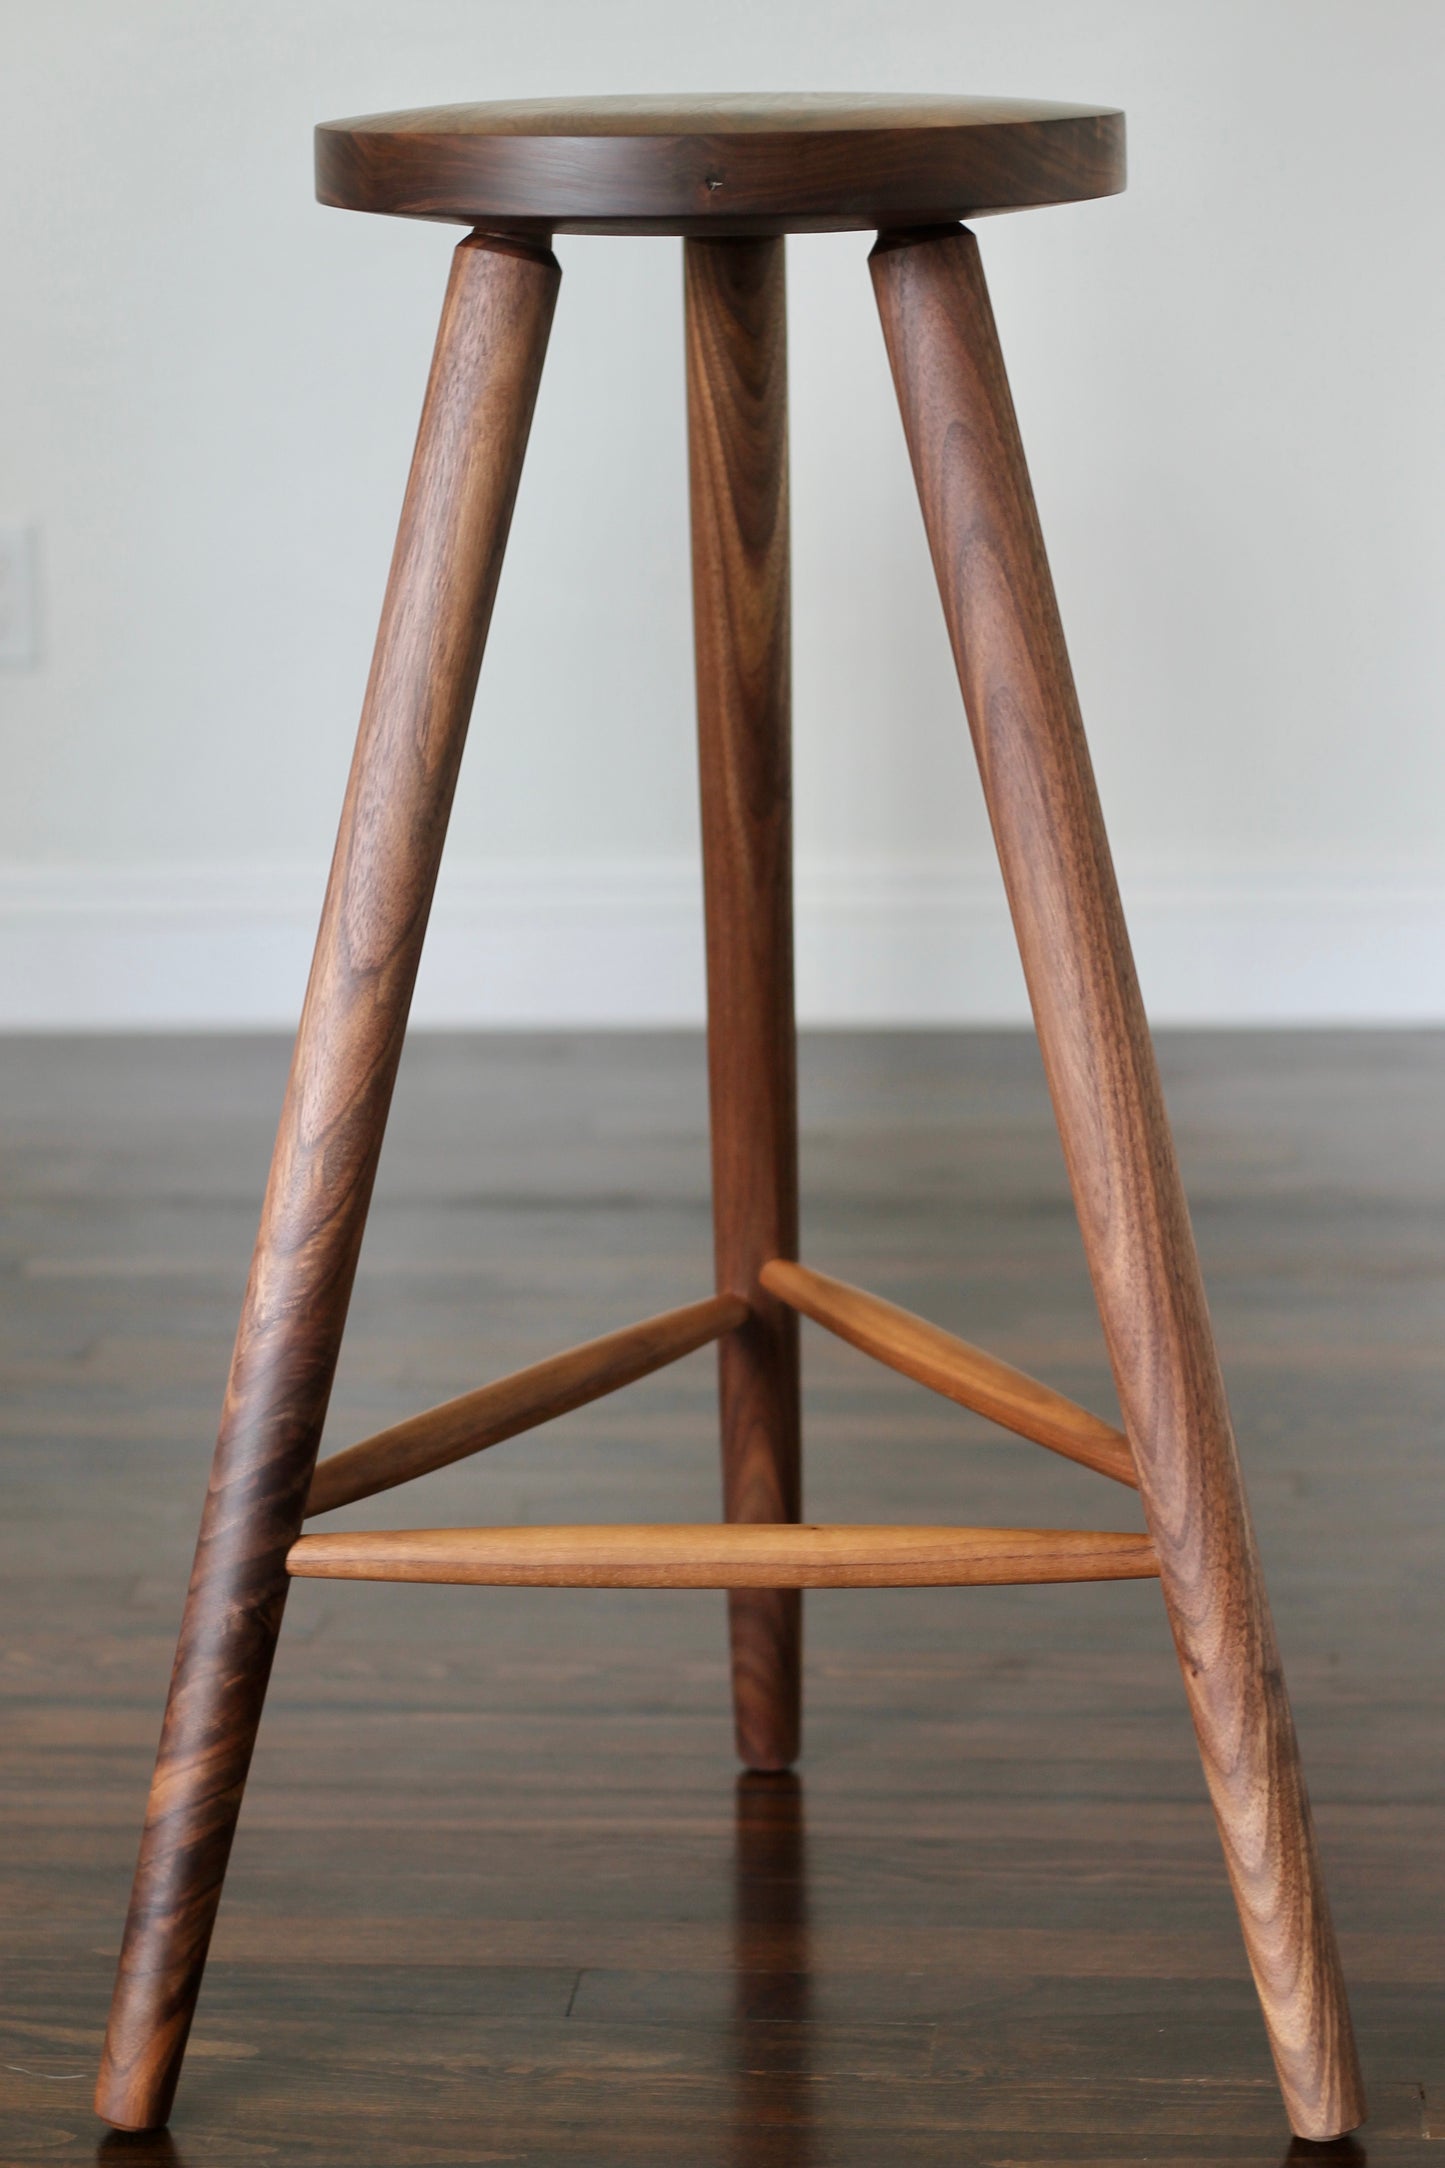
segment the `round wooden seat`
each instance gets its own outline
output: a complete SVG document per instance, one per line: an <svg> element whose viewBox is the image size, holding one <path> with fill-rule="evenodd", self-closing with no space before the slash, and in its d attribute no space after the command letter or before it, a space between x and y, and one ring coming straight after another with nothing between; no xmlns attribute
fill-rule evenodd
<svg viewBox="0 0 1445 2168"><path fill-rule="evenodd" d="M573 102L529 101L439 107L325 123L316 130L317 194L336 207L528 233L762 234L938 225L967 216L1106 196L1125 186L1124 117L1117 109L995 99L881 96L744 96L701 99L599 98Z"/></svg>

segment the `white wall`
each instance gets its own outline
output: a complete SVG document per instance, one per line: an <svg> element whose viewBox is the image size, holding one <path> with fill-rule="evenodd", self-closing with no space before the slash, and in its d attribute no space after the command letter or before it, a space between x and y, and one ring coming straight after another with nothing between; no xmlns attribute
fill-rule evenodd
<svg viewBox="0 0 1445 2168"><path fill-rule="evenodd" d="M1440 152L1445 6L1419 0L737 0L717 10L647 0L0 0L1 514L39 527L44 639L38 668L0 672L0 1022L284 1022L297 1004L451 242L447 230L323 211L311 201L309 127L318 118L409 103L561 92L822 88L965 90L1114 101L1129 109L1132 187L1123 199L987 222L982 235L1151 1004L1169 1019L1445 1018L1445 335ZM563 290L418 1009L433 1021L651 1019L697 1015L700 985L677 243L562 239ZM991 1018L1021 1014L1021 996L864 266L867 236L791 242L801 1006L811 1018Z"/></svg>

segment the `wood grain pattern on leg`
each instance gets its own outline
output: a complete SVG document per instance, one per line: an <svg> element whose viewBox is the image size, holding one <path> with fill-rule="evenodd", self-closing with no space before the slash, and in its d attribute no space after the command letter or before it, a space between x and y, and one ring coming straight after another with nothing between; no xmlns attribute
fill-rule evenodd
<svg viewBox="0 0 1445 2168"><path fill-rule="evenodd" d="M784 255L781 239L686 242L686 326L693 573L706 920L714 1225L718 1288L745 1296L755 1314L720 1347L724 1512L729 1521L797 1521L802 1510L797 1318L759 1285L759 1270L769 1258L797 1255L796 1071L792 957L789 566ZM801 1599L795 1590L733 1594L729 1600L736 1736L740 1758L754 1769L783 1769L797 1756L800 1730Z"/></svg>
<svg viewBox="0 0 1445 2168"><path fill-rule="evenodd" d="M881 237L871 264L909 447L1086 1248L1204 1766L1287 2109L1300 2137L1330 2139L1359 2124L1365 2112L1350 2019L1281 1665L1263 1583L1191 1227L1136 978L1027 469L974 236L956 228L940 235Z"/></svg>
<svg viewBox="0 0 1445 2168"><path fill-rule="evenodd" d="M166 2120L185 2049L288 1588L285 1553L298 1534L328 1400L560 274L547 251L468 239L455 255L233 1361L170 1690L97 2091L97 2112L121 2128L150 2128Z"/></svg>

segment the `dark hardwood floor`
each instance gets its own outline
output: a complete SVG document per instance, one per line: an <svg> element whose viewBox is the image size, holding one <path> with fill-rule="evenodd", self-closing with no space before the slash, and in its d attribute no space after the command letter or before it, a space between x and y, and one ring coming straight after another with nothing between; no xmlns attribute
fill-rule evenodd
<svg viewBox="0 0 1445 2168"><path fill-rule="evenodd" d="M25 1040L0 1045L0 1625L0 2160L418 2168L502 2162L750 2168L1445 2161L1445 1334L1445 1035L1170 1036L1163 1054L1353 1991L1373 2118L1352 2145L1289 2147L1155 1585L809 1595L801 1777L737 1781L727 1706L721 1595L295 1586L195 2035L169 2136L107 2139L89 2111L94 2068L214 1424L285 1066L279 1041ZM328 1437L333 1446L569 1343L710 1291L702 1043L623 1036L418 1039L408 1052ZM1114 1405L1032 1041L1002 1034L810 1038L803 1046L804 1255L982 1342L1112 1416ZM812 1518L1138 1526L1134 1497L976 1421L807 1328L805 1499ZM718 1509L712 1352L338 1520L363 1526L514 1519L709 1519Z"/></svg>

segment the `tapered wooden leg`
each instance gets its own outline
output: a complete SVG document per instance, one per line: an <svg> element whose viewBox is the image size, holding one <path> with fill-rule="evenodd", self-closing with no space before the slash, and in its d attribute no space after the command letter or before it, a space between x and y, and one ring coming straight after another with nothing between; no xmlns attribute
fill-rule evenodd
<svg viewBox="0 0 1445 2168"><path fill-rule="evenodd" d="M101 2116L123 2129L154 2128L168 2116L201 1979L286 1597L285 1554L298 1535L327 1405L560 275L551 254L470 237L456 250L233 1361L170 1690L95 2102Z"/></svg>
<svg viewBox="0 0 1445 2168"><path fill-rule="evenodd" d="M795 1258L797 1239L796 1081L792 959L789 590L784 257L780 238L685 243L690 479L706 926L714 1220L717 1286L749 1300L750 1321L719 1343L724 1509L730 1522L796 1522L802 1509L797 1318L759 1285L759 1270L771 1257ZM785 1591L733 1591L729 1603L736 1736L740 1757L752 1769L782 1770L798 1755L800 1721L801 1596Z"/></svg>
<svg viewBox="0 0 1445 2168"><path fill-rule="evenodd" d="M1321 2141L1356 2127L1365 2111L1348 2010L1293 1728L1191 1230L1125 929L1029 479L974 238L966 230L881 237L871 265L918 487L1086 1248L1207 1778L1288 2113L1298 2135Z"/></svg>

